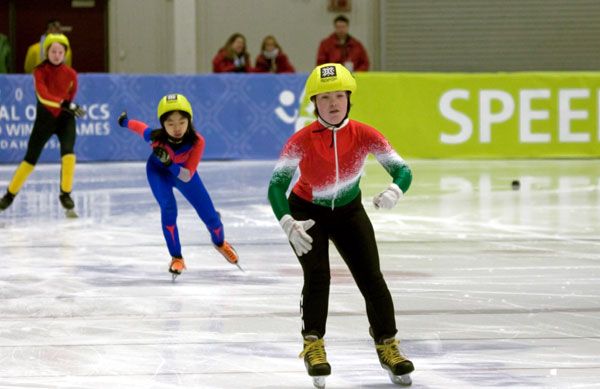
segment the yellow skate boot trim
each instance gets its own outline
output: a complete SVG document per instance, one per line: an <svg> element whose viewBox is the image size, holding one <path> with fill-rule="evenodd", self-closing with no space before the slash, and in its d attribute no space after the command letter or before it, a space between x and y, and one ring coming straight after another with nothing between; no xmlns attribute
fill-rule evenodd
<svg viewBox="0 0 600 389"><path fill-rule="evenodd" d="M232 246L226 241L225 240L221 246L217 246L215 245L216 250L230 263L233 264L237 264L238 260L238 256L236 252Z"/></svg>
<svg viewBox="0 0 600 389"><path fill-rule="evenodd" d="M18 167L14 174L14 175L8 187L8 191L15 196L18 193L25 182L34 169L35 166L25 161L23 161Z"/></svg>
<svg viewBox="0 0 600 389"><path fill-rule="evenodd" d="M74 175L75 168L76 158L75 154L65 154L61 159L61 179L60 184L62 192L69 193L72 191Z"/></svg>
<svg viewBox="0 0 600 389"><path fill-rule="evenodd" d="M382 343L376 343L376 349L381 365L388 373L393 383L403 385L410 385L412 381L409 374L414 371L414 364L403 355L399 347L399 340L394 338L384 339Z"/></svg>
<svg viewBox="0 0 600 389"><path fill-rule="evenodd" d="M172 260L168 271L174 274L180 275L186 267L183 258L172 258Z"/></svg>
<svg viewBox="0 0 600 389"><path fill-rule="evenodd" d="M304 346L303 351L299 354L299 358L304 357L304 361L308 374L313 377L324 376L328 376L331 372L331 368L327 360L325 349L325 344L323 338L318 339L317 336L309 335L304 338Z"/></svg>
<svg viewBox="0 0 600 389"><path fill-rule="evenodd" d="M381 344L376 344L376 348L380 356L381 361L386 364L392 366L407 360L401 353L398 347L400 342L396 339L390 339L385 341Z"/></svg>
<svg viewBox="0 0 600 389"><path fill-rule="evenodd" d="M325 363L328 363L324 346L324 338L313 340L315 339L304 339L304 347L303 351L299 354L299 358L306 357L310 364L313 365Z"/></svg>

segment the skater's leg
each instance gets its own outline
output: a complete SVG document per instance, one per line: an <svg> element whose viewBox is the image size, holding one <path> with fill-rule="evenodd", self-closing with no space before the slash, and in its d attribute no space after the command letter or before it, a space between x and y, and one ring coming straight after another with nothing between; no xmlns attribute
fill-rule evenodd
<svg viewBox="0 0 600 389"><path fill-rule="evenodd" d="M320 339L325 335L328 310L328 303L330 284L329 243L326 223L322 221L325 216L318 213L319 209L307 202L292 194L289 200L292 217L297 220L303 220L314 219L316 224L306 232L313 238L312 248L308 253L297 257L302 267L304 280L300 304L302 323L302 336L315 335Z"/></svg>
<svg viewBox="0 0 600 389"><path fill-rule="evenodd" d="M74 152L74 146L76 137L75 122L74 117L66 113L62 113L58 119L58 128L56 132L60 143L61 163L60 189L61 193L59 198L61 203L65 209L70 210L74 208L74 203L70 196L71 191L72 191L76 159Z"/></svg>
<svg viewBox="0 0 600 389"><path fill-rule="evenodd" d="M182 258L180 241L176 222L177 218L177 206L175 197L173 191L173 179L169 175L170 173L162 171L155 165L150 160L147 164L147 178L153 194L160 207L161 213L161 221L163 233L170 255L175 258Z"/></svg>
<svg viewBox="0 0 600 389"><path fill-rule="evenodd" d="M345 214L339 218L344 223L338 223L332 230L332 240L349 268L361 292L365 299L371 334L374 338L378 357L383 368L388 371L391 379L394 383L405 385L411 385L410 373L415 369L412 362L403 355L399 348L399 341L395 339L396 330L393 301L380 269L378 252L373 228L359 198L341 211Z"/></svg>
<svg viewBox="0 0 600 389"><path fill-rule="evenodd" d="M223 225L217 212L214 207L213 203L210 196L198 174L196 173L188 183L178 180L175 182L177 187L183 195L190 203L194 208L201 219L206 226L211 236L211 239L214 245L221 246L224 241L224 234Z"/></svg>
<svg viewBox="0 0 600 389"><path fill-rule="evenodd" d="M29 176L33 171L44 146L53 134L56 126L56 120L46 109L42 108L38 113L28 143L26 154L24 159L18 167L8 187L6 195L2 199L0 203L0 209L5 209L9 206L24 184Z"/></svg>
<svg viewBox="0 0 600 389"><path fill-rule="evenodd" d="M238 255L234 248L224 239L224 228L219 215L215 208L208 192L198 174L196 173L189 182L185 182L177 180L177 187L194 208L210 233L211 240L218 252L229 262L236 265L241 268L238 263Z"/></svg>
<svg viewBox="0 0 600 389"><path fill-rule="evenodd" d="M36 166L26 161L22 161L16 170L10 183L8 187L8 192L14 196L16 196L19 191L26 181L29 176L33 171Z"/></svg>
<svg viewBox="0 0 600 389"><path fill-rule="evenodd" d="M330 276L328 226L327 220L329 216L329 210L323 207L316 206L300 198L292 193L289 198L289 203L292 217L297 220L306 220L311 219L316 222L307 232L313 239L311 250L301 256L297 256L302 268L304 281L300 303L300 308L302 323L302 333L304 340L304 350L299 356L303 357L308 374L312 377L314 386L318 388L325 388L325 377L331 373L331 367L327 360L324 345L324 340L328 311L328 303L330 283Z"/></svg>
<svg viewBox="0 0 600 389"><path fill-rule="evenodd" d="M344 260L347 264L365 300L368 319L372 330L376 339L383 337L393 337L397 332L392 298L380 269L379 257L373 227L359 199L354 201L344 211L344 216L332 231L332 240Z"/></svg>

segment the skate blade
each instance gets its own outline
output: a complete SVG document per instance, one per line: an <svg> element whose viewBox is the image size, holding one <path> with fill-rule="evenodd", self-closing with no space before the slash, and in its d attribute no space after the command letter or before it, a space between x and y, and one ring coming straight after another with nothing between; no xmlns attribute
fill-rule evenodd
<svg viewBox="0 0 600 389"><path fill-rule="evenodd" d="M325 376L314 376L313 379L313 384L315 388L320 389L324 389L325 387Z"/></svg>
<svg viewBox="0 0 600 389"><path fill-rule="evenodd" d="M245 272L245 270L240 266L238 262L235 263L235 264L239 269L240 270L243 272Z"/></svg>
<svg viewBox="0 0 600 389"><path fill-rule="evenodd" d="M181 276L181 273L179 273L171 272L172 278L172 282L174 283L176 279L180 274Z"/></svg>
<svg viewBox="0 0 600 389"><path fill-rule="evenodd" d="M77 213L73 210L75 209L68 209L64 211L67 218L77 218L79 217Z"/></svg>
<svg viewBox="0 0 600 389"><path fill-rule="evenodd" d="M412 380L410 374L398 375L393 375L392 373L388 372L389 375L391 380L394 384L405 386L409 386L412 384Z"/></svg>

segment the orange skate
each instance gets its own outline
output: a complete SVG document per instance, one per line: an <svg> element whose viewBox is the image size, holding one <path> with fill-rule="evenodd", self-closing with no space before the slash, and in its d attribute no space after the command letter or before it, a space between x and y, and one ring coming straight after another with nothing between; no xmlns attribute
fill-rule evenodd
<svg viewBox="0 0 600 389"><path fill-rule="evenodd" d="M177 276L181 275L183 271L186 267L183 258L181 258L173 257L169 268L169 272L172 273L172 277L173 282L175 280Z"/></svg>
<svg viewBox="0 0 600 389"><path fill-rule="evenodd" d="M240 266L238 262L239 257L237 253L233 247L226 241L225 240L221 246L217 246L215 245L216 250L230 263L236 265L240 270L244 271Z"/></svg>

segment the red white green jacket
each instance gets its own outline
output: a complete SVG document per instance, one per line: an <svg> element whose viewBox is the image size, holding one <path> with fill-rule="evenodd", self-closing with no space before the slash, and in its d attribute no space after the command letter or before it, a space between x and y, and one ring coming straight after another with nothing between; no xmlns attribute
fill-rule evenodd
<svg viewBox="0 0 600 389"><path fill-rule="evenodd" d="M385 137L375 129L363 123L347 119L341 126L333 129L327 127L319 121L315 121L290 137L286 143L275 167L269 184L268 197L276 217L279 221L283 215L291 213L286 197L286 192L297 169L300 168L300 175L292 190L300 198L318 205L334 208L348 204L360 194L359 183L368 154L373 154L390 175L403 192L407 191L412 180L411 170L405 162L393 149Z"/></svg>

